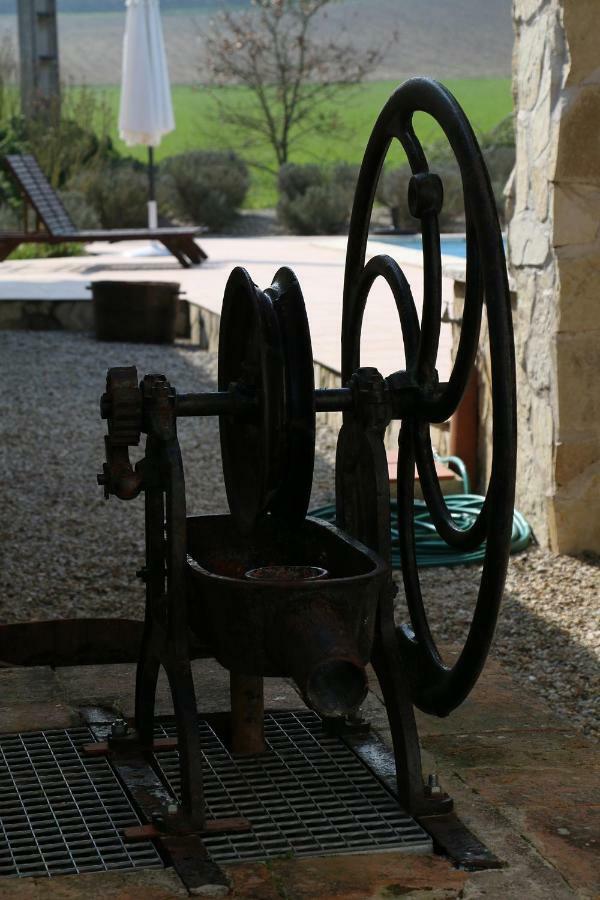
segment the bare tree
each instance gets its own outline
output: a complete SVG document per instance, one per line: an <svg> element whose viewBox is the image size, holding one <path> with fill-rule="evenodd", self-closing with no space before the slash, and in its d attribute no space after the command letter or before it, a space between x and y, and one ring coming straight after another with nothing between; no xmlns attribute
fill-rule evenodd
<svg viewBox="0 0 600 900"><path fill-rule="evenodd" d="M216 17L204 38L209 84L214 88L243 84L251 94L242 101L234 91L213 90L220 123L238 126L245 144L271 145L278 167L288 161L291 150L310 134L334 135L338 124L332 102L346 92L349 85L357 85L377 66L383 53L382 48L359 50L348 40L343 30L333 39L319 40L318 29L334 0L252 0L252 10L228 10Z"/></svg>

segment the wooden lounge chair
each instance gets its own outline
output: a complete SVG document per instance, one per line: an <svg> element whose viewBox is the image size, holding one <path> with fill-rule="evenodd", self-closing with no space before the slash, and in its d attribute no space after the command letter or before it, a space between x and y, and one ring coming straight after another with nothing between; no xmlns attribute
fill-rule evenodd
<svg viewBox="0 0 600 900"><path fill-rule="evenodd" d="M183 267L202 263L208 256L194 241L194 235L198 234L198 229L186 227L160 227L152 229L77 230L62 202L47 180L36 159L31 154L18 155L7 155L4 160L5 166L19 187L24 201L23 231L0 232L0 263L21 243L89 243L97 241L117 242L121 241L152 240L161 242ZM34 210L37 225L33 231L29 230L29 206Z"/></svg>

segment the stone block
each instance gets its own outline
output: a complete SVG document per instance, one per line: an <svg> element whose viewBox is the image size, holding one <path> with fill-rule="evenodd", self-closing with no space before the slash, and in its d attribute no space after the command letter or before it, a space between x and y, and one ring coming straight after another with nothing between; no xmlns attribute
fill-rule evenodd
<svg viewBox="0 0 600 900"><path fill-rule="evenodd" d="M568 86L593 83L600 83L600 71L598 49L598 5L597 0L563 0L564 20L565 31L571 54L571 59L567 82Z"/></svg>
<svg viewBox="0 0 600 900"><path fill-rule="evenodd" d="M582 184L571 185L559 183L555 187L553 193L553 220L554 224L553 243L554 247L591 243L597 240L600 233L600 190L598 186Z"/></svg>
<svg viewBox="0 0 600 900"><path fill-rule="evenodd" d="M563 490L559 490L548 502L549 533L551 546L556 553L571 554L589 551L600 554L600 530L598 526L600 519L600 461L596 463L567 485Z"/></svg>
<svg viewBox="0 0 600 900"><path fill-rule="evenodd" d="M70 331L92 331L94 327L93 306L89 300L83 300L81 301L68 301L56 302L54 305L54 317L58 326Z"/></svg>
<svg viewBox="0 0 600 900"><path fill-rule="evenodd" d="M548 8L519 29L519 38L516 50L516 62L520 73L517 81L518 105L520 110L532 110L535 106L539 96L543 78L543 71L545 60L545 47L548 37L549 20L550 14Z"/></svg>
<svg viewBox="0 0 600 900"><path fill-rule="evenodd" d="M487 801L502 811L526 836L546 860L556 867L577 896L595 897L600 889L600 876L597 853L600 842L598 815L600 800L600 769L583 761L579 764L577 752L573 752L568 767L543 767L506 770L491 768L469 770L468 785Z"/></svg>
<svg viewBox="0 0 600 900"><path fill-rule="evenodd" d="M599 427L600 419L600 390L598 390L598 374L600 370L600 343L598 330L587 332L562 332L557 335L556 344L556 360L559 416L557 424L562 434Z"/></svg>
<svg viewBox="0 0 600 900"><path fill-rule="evenodd" d="M172 869L159 870L145 869L138 869L134 871L116 872L101 872L46 878L17 878L5 879L0 886L0 899L5 900L89 900L141 900L174 900L190 896Z"/></svg>
<svg viewBox="0 0 600 900"><path fill-rule="evenodd" d="M22 328L23 308L22 302L18 301L4 301L0 303L0 330L14 330Z"/></svg>
<svg viewBox="0 0 600 900"><path fill-rule="evenodd" d="M566 257L559 252L557 256L557 263L560 286L559 322L558 327L559 331L574 332L600 330L600 251L589 255L574 257Z"/></svg>
<svg viewBox="0 0 600 900"><path fill-rule="evenodd" d="M466 873L453 868L448 861L439 857L419 856L391 851L385 853L365 854L288 860L278 859L271 861L270 868L275 882L284 888L280 895L291 900L372 900L397 897L433 898L444 900L461 896L467 877Z"/></svg>
<svg viewBox="0 0 600 900"><path fill-rule="evenodd" d="M542 9L546 4L545 0L513 0L513 17L517 24L527 22L540 13Z"/></svg>
<svg viewBox="0 0 600 900"><path fill-rule="evenodd" d="M537 167L543 168L548 167L549 174L553 171L556 152L555 147L555 124L553 118L553 98L550 92L549 74L545 75L547 83L535 109L530 118L528 139L530 152L529 157Z"/></svg>
<svg viewBox="0 0 600 900"><path fill-rule="evenodd" d="M21 702L15 702L8 705L0 704L0 732L6 734L73 727L81 724L77 710L63 703L52 700L41 702L28 702L25 695Z"/></svg>
<svg viewBox="0 0 600 900"><path fill-rule="evenodd" d="M527 164L528 144L528 131L530 119L530 114L519 111L516 118L516 163L514 171L514 181L513 185L514 199L514 209L512 218L517 214L521 213L529 207L529 193L530 189L529 178L529 169Z"/></svg>
<svg viewBox="0 0 600 900"><path fill-rule="evenodd" d="M569 440L559 441L556 445L554 467L556 487L559 489L566 486L600 460L600 434L595 436L583 437L579 440Z"/></svg>
<svg viewBox="0 0 600 900"><path fill-rule="evenodd" d="M508 240L511 264L518 267L523 266L541 266L545 264L550 252L550 238L548 228L531 213L525 212L515 216L510 222L508 232Z"/></svg>
<svg viewBox="0 0 600 900"><path fill-rule="evenodd" d="M33 703L42 703L61 699L60 687L55 671L48 667L43 666L25 667L4 668L0 669L2 676L2 705L20 704L24 702Z"/></svg>
<svg viewBox="0 0 600 900"><path fill-rule="evenodd" d="M546 167L535 168L531 172L531 199L533 206L533 210L540 221L545 221L548 216L548 211L551 193L552 193L552 184L549 180Z"/></svg>
<svg viewBox="0 0 600 900"><path fill-rule="evenodd" d="M555 175L555 181L583 182L600 185L600 85L590 85L580 88L567 105L561 119Z"/></svg>
<svg viewBox="0 0 600 900"><path fill-rule="evenodd" d="M281 894L273 877L270 864L261 862L243 863L224 867L232 886L232 898L242 900L242 898L252 898L252 900L281 900Z"/></svg>
<svg viewBox="0 0 600 900"><path fill-rule="evenodd" d="M543 727L508 732L487 732L425 736L422 741L423 748L433 754L440 767L444 770L460 771L468 781L468 770L481 767L492 767L496 770L517 768L522 771L528 768L561 767L568 769L575 756L580 766L593 766L597 761L596 745L578 734L565 728L560 730Z"/></svg>
<svg viewBox="0 0 600 900"><path fill-rule="evenodd" d="M58 669L57 676L61 690L68 703L74 706L99 706L131 718L134 713L135 671L134 663L108 666L84 666ZM215 659L202 659L192 661L192 671L199 712L209 713L228 710L230 706L229 681L228 673ZM291 684L281 678L265 678L265 708L270 709L302 708L304 704ZM158 681L156 699L156 715L173 715L171 695L165 673L161 670Z"/></svg>

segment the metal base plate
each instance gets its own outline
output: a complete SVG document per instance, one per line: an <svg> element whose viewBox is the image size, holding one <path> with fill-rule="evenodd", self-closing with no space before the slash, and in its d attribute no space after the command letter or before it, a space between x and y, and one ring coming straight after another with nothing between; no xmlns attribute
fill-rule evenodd
<svg viewBox="0 0 600 900"><path fill-rule="evenodd" d="M208 836L204 842L211 858L219 864L287 856L305 856L398 850L414 853L432 853L432 840L422 827L401 809L391 793L341 739L324 734L319 717L310 711L268 713L265 718L267 752L256 756L233 756L208 722L200 720L207 806L209 818L246 816L252 824L251 832ZM141 821L107 760L101 757L83 757L80 747L94 738L89 728L73 729L0 736L0 876L37 876L162 866L162 860L151 842L124 844L120 831ZM177 794L179 773L177 751L168 751L156 756L168 786ZM162 718L157 725L157 737L176 736L174 720Z"/></svg>

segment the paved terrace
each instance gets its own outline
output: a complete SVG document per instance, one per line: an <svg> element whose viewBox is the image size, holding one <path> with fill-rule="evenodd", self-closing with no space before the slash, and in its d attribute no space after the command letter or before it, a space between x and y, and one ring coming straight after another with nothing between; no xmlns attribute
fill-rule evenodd
<svg viewBox="0 0 600 900"><path fill-rule="evenodd" d="M459 817L504 863L501 869L470 873L457 870L441 856L417 856L395 851L324 858L282 858L263 863L237 863L225 867L233 884L232 900L390 900L396 896L416 900L475 900L565 900L597 897L600 885L594 817L600 800L597 747L572 730L527 690L515 684L506 670L492 659L469 700L446 720L418 715L425 771L436 771L444 788L453 796ZM0 668L0 733L81 726L81 708L93 706L109 710L112 715L133 715L134 671L133 665L52 669L41 667L30 669ZM8 900L105 900L166 900L188 896L172 869L156 869L40 878L0 879L0 898ZM197 695L205 712L228 708L229 695L227 674L213 661L194 662ZM297 709L303 704L287 682L271 678L265 681L267 709ZM389 740L384 708L375 684L363 708L377 733ZM171 713L165 683L159 689L157 714Z"/></svg>
<svg viewBox="0 0 600 900"><path fill-rule="evenodd" d="M287 265L294 269L301 283L310 323L315 362L337 373L340 368L340 334L346 238L306 237L262 237L258 238L202 238L201 242L209 257L201 267L187 270L181 268L171 256L141 256L139 244L91 244L90 255L43 260L6 261L0 265L0 329L18 321L42 328L53 306L60 304L68 312L69 325L89 326L91 318L88 306L90 297L89 284L95 280L160 280L180 282L188 303L209 312L209 319L220 313L224 289L229 273L234 266L245 266L258 286L267 287L279 266ZM378 279L372 290L363 325L362 364L377 366L384 376L404 366L400 327L392 295L383 281ZM398 261L410 283L418 310L422 308L422 270L420 252L372 241L368 254L389 253ZM451 326L443 322L438 359L438 370L441 380L447 379L450 369ZM443 278L443 303L450 303L452 298L452 279Z"/></svg>

